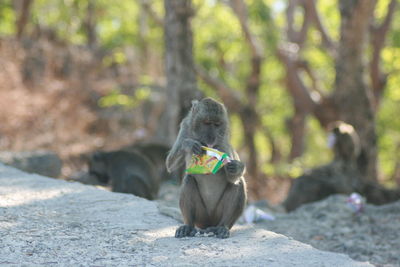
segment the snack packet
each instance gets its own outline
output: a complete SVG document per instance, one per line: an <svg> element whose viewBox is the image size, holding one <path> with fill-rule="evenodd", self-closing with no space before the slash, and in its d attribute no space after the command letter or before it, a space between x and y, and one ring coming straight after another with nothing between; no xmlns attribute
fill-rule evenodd
<svg viewBox="0 0 400 267"><path fill-rule="evenodd" d="M192 155L192 158L188 168L186 170L187 173L192 174L214 174L227 163L230 161L228 154L209 147L201 146L207 153L200 155Z"/></svg>

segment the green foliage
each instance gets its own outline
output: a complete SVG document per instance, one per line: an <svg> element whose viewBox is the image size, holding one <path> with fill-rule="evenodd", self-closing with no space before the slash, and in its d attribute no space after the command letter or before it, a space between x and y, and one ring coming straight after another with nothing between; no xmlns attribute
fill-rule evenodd
<svg viewBox="0 0 400 267"><path fill-rule="evenodd" d="M390 0L380 0L378 1L377 2L376 7L374 11L374 15L377 21L377 22L381 23L384 19L387 13L388 6L390 2Z"/></svg>
<svg viewBox="0 0 400 267"><path fill-rule="evenodd" d="M58 0L54 1L46 0L34 0L32 8L30 29L34 29L34 25L38 25L42 28L52 29L60 39L69 41L74 44L85 44L87 40L84 27L87 14L88 2L92 1L94 8L95 29L99 42L100 46L106 49L112 49L127 45L140 46L146 38L145 42L158 42L157 49L161 50L162 29L151 22L146 13L141 10L140 1L133 1L119 0L110 2L105 0ZM14 27L15 15L10 1L3 1L0 5L1 18L0 21L0 34L10 34L15 31ZM154 7L159 10L162 6L162 2L156 0Z"/></svg>
<svg viewBox="0 0 400 267"><path fill-rule="evenodd" d="M399 157L400 137L400 89L399 91L400 78L399 74L400 70L400 18L397 11L393 18L392 30L389 32L387 45L384 49L382 55L382 66L385 72L389 73L387 83L377 116L378 147L379 151L379 162L383 177L389 184L393 184L393 181L388 180L393 173L396 161ZM386 11L380 11L381 13L386 14ZM382 6L387 6L387 3L386 4ZM385 2L389 1L381 1Z"/></svg>
<svg viewBox="0 0 400 267"><path fill-rule="evenodd" d="M340 17L338 5L338 1L316 1L317 6L317 10L320 12L320 16L322 20L323 24L334 42L339 40L340 28Z"/></svg>
<svg viewBox="0 0 400 267"><path fill-rule="evenodd" d="M310 29L309 35L310 37L308 41L309 45L304 50L303 57L307 59L313 72L316 77L317 85L321 91L327 93L331 92L334 86L335 72L334 63L334 59L324 50L319 47L320 42L321 44L320 34L314 29ZM309 80L305 80L308 87L311 87L311 83Z"/></svg>
<svg viewBox="0 0 400 267"><path fill-rule="evenodd" d="M399 88L400 78L397 74L400 69L400 48L396 47L389 47L384 50L383 57L385 64L385 68L393 71L393 74L389 76L384 97L381 103L377 118L378 144L381 170L386 178L394 172L395 160L397 159L399 151L398 148L400 144L400 92Z"/></svg>
<svg viewBox="0 0 400 267"><path fill-rule="evenodd" d="M392 24L391 31L388 37L389 41L389 43L388 47L392 47L399 48L400 46L400 16L397 14L399 13L395 13Z"/></svg>
<svg viewBox="0 0 400 267"><path fill-rule="evenodd" d="M104 66L108 67L114 64L123 64L127 61L126 56L121 50L117 49L116 48L113 52L103 58L103 62L102 62Z"/></svg>
<svg viewBox="0 0 400 267"><path fill-rule="evenodd" d="M0 35L10 35L14 33L15 32L15 28L14 24L15 20L16 20L14 11L12 7L12 1L8 0L9 1L1 1L0 4Z"/></svg>
<svg viewBox="0 0 400 267"><path fill-rule="evenodd" d="M99 99L99 106L102 107L120 106L127 109L136 107L144 101L149 98L151 91L152 90L148 87L144 86L135 90L135 92L133 96L121 93L120 89L115 89L109 94Z"/></svg>
<svg viewBox="0 0 400 267"><path fill-rule="evenodd" d="M251 1L248 6L249 16L251 19L252 32L261 39L265 46L264 50L267 54L274 53L279 42L280 34L276 20L274 11L270 4L265 1ZM279 3L280 1L274 1Z"/></svg>
<svg viewBox="0 0 400 267"><path fill-rule="evenodd" d="M322 165L328 163L332 159L333 155L332 151L328 147L327 138L327 134L320 126L318 121L313 117L309 117L307 120L308 136L307 134L305 149L306 147L306 152L302 158L301 161L305 166L310 167L308 166Z"/></svg>
<svg viewBox="0 0 400 267"><path fill-rule="evenodd" d="M84 10L83 1L70 0L62 1L37 0L33 2L32 13L32 19L33 23L40 26L40 27L54 30L57 36L62 39L67 40L75 44L83 44L85 40L84 34L80 31L82 18L84 13Z"/></svg>
<svg viewBox="0 0 400 267"><path fill-rule="evenodd" d="M98 23L98 32L101 42L102 46L109 49L112 48L119 47L126 44L132 44L137 45L139 38L139 23L136 22L139 18L139 9L138 4L134 1L116 1L120 3L107 4L102 11L103 14L102 19Z"/></svg>
<svg viewBox="0 0 400 267"><path fill-rule="evenodd" d="M241 134L237 134L241 132L242 127L240 119L236 114L232 114L230 118L231 137L231 141L233 146L236 148L240 148L243 142L243 135Z"/></svg>
<svg viewBox="0 0 400 267"><path fill-rule="evenodd" d="M192 22L194 34L194 55L197 62L208 70L212 75L224 80L230 86L239 90L243 87L243 79L241 79L243 69L236 66L242 65L245 66L247 62L243 62L248 58L241 55L249 53L244 45L241 31L239 23L229 6L218 2L207 1L198 6L196 16Z"/></svg>

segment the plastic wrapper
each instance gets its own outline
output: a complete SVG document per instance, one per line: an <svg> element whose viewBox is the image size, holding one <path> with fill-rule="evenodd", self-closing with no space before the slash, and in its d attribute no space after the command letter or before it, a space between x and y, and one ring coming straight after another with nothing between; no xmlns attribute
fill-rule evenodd
<svg viewBox="0 0 400 267"><path fill-rule="evenodd" d="M270 221L275 220L275 216L265 212L262 210L253 205L249 205L244 211L240 219L241 223L246 224L251 224L269 220Z"/></svg>
<svg viewBox="0 0 400 267"><path fill-rule="evenodd" d="M192 158L188 168L186 170L187 173L192 174L214 174L227 163L230 161L228 154L209 147L202 146L206 153L199 155L192 155Z"/></svg>
<svg viewBox="0 0 400 267"><path fill-rule="evenodd" d="M352 209L353 213L358 214L362 212L364 208L365 202L364 198L359 194L354 192L347 198L347 205Z"/></svg>

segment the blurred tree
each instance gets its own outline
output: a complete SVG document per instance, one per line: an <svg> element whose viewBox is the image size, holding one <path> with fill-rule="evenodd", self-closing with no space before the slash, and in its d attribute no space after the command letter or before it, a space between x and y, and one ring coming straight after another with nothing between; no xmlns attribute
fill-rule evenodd
<svg viewBox="0 0 400 267"><path fill-rule="evenodd" d="M271 12L262 0L246 4L240 0L232 0L221 4L230 5L239 25L233 25L225 38L231 38L228 44L232 51L236 45L241 48L236 52L235 59L241 56L241 60L234 63L227 60L228 51L221 36L225 32L207 28L207 36L221 34L204 45L202 55L209 56L204 52L215 46L214 62L201 58L199 64L195 64L196 72L205 84L214 89L230 110L239 115L243 131L243 141L246 148L248 174L253 180L261 179L259 146L257 146L256 136L261 132L269 142L269 146L273 154L272 159L280 158L281 152L271 131L264 122L265 118L264 112L271 103L265 99L260 99L260 95L272 97L272 92L266 93L269 89L261 82L268 71L262 71L263 65L273 65L275 59L271 57L271 51L276 52L286 71L285 83L293 104L293 117L286 122L291 138L290 161L303 155L304 147L306 118L310 113L316 117L323 128L340 119L354 125L361 134L362 153L359 160L360 168L369 179L376 179L376 171L373 166L376 161L376 135L371 127L374 123L375 105L367 98L371 90L370 82L361 79L360 86L353 86L354 91L345 89L352 85L342 83L359 79L367 74L366 51L371 48L374 60L371 61L371 79L380 80L380 91L384 88L385 74L381 73L378 60L393 16L395 1L390 1L387 14L380 25L374 25L372 33L374 41L368 46L370 30L369 23L374 17L375 1L362 4L358 2L340 4L339 12L344 12L341 17L342 26L338 32L341 41L337 44L330 35L329 30L336 30L326 28L315 0L300 0L288 1L286 12L286 37L278 44L274 32L278 29L279 19L272 20ZM324 60L332 64L336 79L331 80L333 89L328 93L320 88L321 83L329 84L330 81L320 81L320 76L315 74L311 61L317 58L315 54L309 57L311 48L327 55ZM235 22L223 14L218 1L207 8L213 7L213 15L217 20L211 23L221 23L217 18L221 14L227 24ZM349 31L357 31L359 42L349 42L345 39L350 37ZM239 29L243 37L240 47L232 30ZM263 27L268 27L268 33L258 30L253 21L264 23ZM347 99L354 98L353 93L359 100L364 99L363 105L354 105ZM360 54L349 53L354 58L347 58L345 51L351 51L357 48L350 45L359 46ZM361 28L352 28L345 23L351 25L356 21ZM346 65L359 71L343 70ZM346 106L354 109L361 107L356 111L346 110ZM264 61L266 48L269 61ZM156 17L148 5L147 10ZM245 81L242 90L240 81ZM349 18L349 14L358 16ZM284 114L282 108L278 113ZM198 4L199 8L206 4ZM341 79L350 76L354 78ZM361 65L355 66L356 61ZM234 76L238 81L233 82ZM372 116L372 120L366 120Z"/></svg>
<svg viewBox="0 0 400 267"><path fill-rule="evenodd" d="M93 49L97 46L96 22L97 17L96 16L96 8L95 1L93 0L88 0L86 12L85 17L83 21L83 27L86 33L88 46Z"/></svg>
<svg viewBox="0 0 400 267"><path fill-rule="evenodd" d="M159 130L154 131L163 139L173 139L180 119L189 107L197 86L206 94L221 99L231 112L232 140L248 167L249 180L263 181L266 176L298 176L307 168L328 162L332 155L326 145L326 130L331 121L342 120L353 125L360 135L363 151L358 161L361 170L372 180L376 177L375 163L379 147L379 166L386 178L385 182L392 185L400 167L397 146L400 141L399 126L400 93L398 89L400 64L400 16L394 16L397 0L333 1L301 0L275 0L153 1L149 0L112 2L103 0L76 0L60 1L38 0L0 0L0 35L5 36L17 36L19 22L21 36L31 38L32 43L45 36L56 36L45 41L63 44L63 52L82 45L98 47L102 52L97 67L111 70L114 83L103 83L104 92L115 92L114 98L122 100L118 105L147 101L136 99L126 88L138 87L153 92L152 84L159 88L152 100L157 104L164 90L168 101L156 106L161 111L166 104L170 108L163 114ZM162 55L165 51L165 69L169 90L164 89L165 83ZM250 191L257 191L262 187L255 182ZM200 79L197 85L193 69ZM80 81L86 76L80 71ZM50 44L48 53L55 48Z"/></svg>
<svg viewBox="0 0 400 267"><path fill-rule="evenodd" d="M16 15L17 13L16 28L16 34L17 38L21 38L24 32L26 26L29 20L31 9L31 5L32 7L33 0L16 0L14 1L13 2Z"/></svg>
<svg viewBox="0 0 400 267"><path fill-rule="evenodd" d="M245 41L250 51L250 55L247 63L250 67L249 73L247 74L244 93L231 87L223 81L211 75L202 66L196 66L197 73L208 85L212 87L227 106L230 111L238 114L242 125L244 142L247 151L248 159L247 157L246 167L248 175L248 179L253 181L249 185L249 189L255 196L257 193L258 181L262 179L259 163L258 151L256 147L255 137L257 130L260 130L261 123L259 111L257 109L259 98L259 91L261 79L261 70L263 59L263 51L258 39L251 31L249 25L248 8L244 1L240 0L230 0L229 4L238 21Z"/></svg>
<svg viewBox="0 0 400 267"><path fill-rule="evenodd" d="M387 33L391 23L396 4L395 0L390 1L385 19L379 26L375 24L370 28L371 22L374 22L374 10L376 1L339 1L339 9L341 17L340 36L339 45L335 44L325 28L316 7L314 0L289 1L286 14L287 30L287 42L278 50L278 54L286 69L286 84L288 91L292 97L295 110L294 117L288 122L292 135L292 146L290 158L301 156L303 152L304 128L306 115L312 113L324 128L336 120L342 120L353 125L360 136L361 144L361 153L359 159L359 168L366 179L376 180L377 176L376 166L377 158L377 140L375 128L375 118L376 108L385 85L386 75L382 73L379 67L380 63L380 56ZM318 88L319 83L307 59L303 55L306 46L307 34L312 23L320 34L321 45L327 54L335 59L335 68L336 76L333 93L327 95ZM295 11L298 7L303 9L303 21L299 30L295 31ZM368 65L366 59L368 49L372 49L372 59L370 63L370 80L366 80L367 69ZM303 73L307 74L310 81L309 86L305 81ZM368 47L371 28L371 45Z"/></svg>
<svg viewBox="0 0 400 267"><path fill-rule="evenodd" d="M377 176L376 166L377 162L377 140L375 128L375 113L374 102L379 102L379 99L374 100L371 85L364 79L367 73L365 57L369 39L369 28L373 13L376 1L372 0L366 1L353 1L341 0L339 6L341 17L340 37L335 67L336 71L335 90L332 95L334 100L334 104L341 120L353 125L360 137L361 152L359 158L359 169L365 179L376 180Z"/></svg>
<svg viewBox="0 0 400 267"><path fill-rule="evenodd" d="M190 23L190 19L193 15L193 12L191 0L164 0L165 10L165 21L164 28L165 50L165 62L167 82L167 96L166 111L160 120L161 127L158 132L164 137L167 144L172 145L176 138L178 126L182 118L186 115L190 108L192 99L200 99L202 95L197 88L196 81L196 76L194 71L193 54L193 45L192 32Z"/></svg>

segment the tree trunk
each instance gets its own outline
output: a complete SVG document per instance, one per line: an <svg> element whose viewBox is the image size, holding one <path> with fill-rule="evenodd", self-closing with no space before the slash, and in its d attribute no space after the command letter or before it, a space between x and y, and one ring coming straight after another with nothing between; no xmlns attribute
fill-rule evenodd
<svg viewBox="0 0 400 267"><path fill-rule="evenodd" d="M243 129L244 141L247 151L248 156L246 164L246 179L249 181L248 186L248 190L251 194L253 198L258 199L259 197L259 187L261 179L259 167L258 162L258 153L255 142L255 137L256 131L259 126L259 119L258 115L252 106L248 105L243 107L239 114L242 124Z"/></svg>
<svg viewBox="0 0 400 267"><path fill-rule="evenodd" d="M145 7L142 3L141 7L141 11L138 17L138 22L139 32L138 37L139 59L139 63L141 67L141 69L145 71L145 73L151 73L151 67L152 69L151 63L149 59L151 55L151 47L149 46L149 42L147 37L149 33L149 29L148 18L149 15L145 8Z"/></svg>
<svg viewBox="0 0 400 267"><path fill-rule="evenodd" d="M376 1L374 0L341 0L339 5L341 17L341 35L336 62L336 71L335 90L333 94L334 101L341 120L353 125L360 137L361 153L359 160L359 169L365 178L372 181L376 180L377 171L376 167L377 155L377 140L375 128L375 116L373 108L373 99L372 90L365 80L366 70L366 63L365 58L369 34L369 27Z"/></svg>
<svg viewBox="0 0 400 267"><path fill-rule="evenodd" d="M295 109L295 113L291 119L290 117L287 121L287 127L289 130L291 134L291 148L289 156L289 161L292 162L295 158L299 157L303 154L304 150L304 139L306 127L305 128L306 120L306 114L307 113L296 110Z"/></svg>
<svg viewBox="0 0 400 267"><path fill-rule="evenodd" d="M89 0L87 6L84 23L84 29L86 33L88 47L92 49L96 47L97 43L96 24L96 18L95 9L96 9L94 0Z"/></svg>
<svg viewBox="0 0 400 267"><path fill-rule="evenodd" d="M14 4L15 12L17 17L16 24L16 35L18 39L22 37L24 31L30 15L30 9L32 5L33 1L34 0L18 0L20 1L15 1Z"/></svg>
<svg viewBox="0 0 400 267"><path fill-rule="evenodd" d="M200 99L202 95L197 89L196 78L194 70L194 65L192 52L193 48L192 33L190 25L190 18L193 14L192 6L190 0L164 0L165 14L165 24L164 28L165 36L165 64L167 80L167 88L166 92L167 96L166 110L160 121L160 128L159 132L161 140L170 145L175 141L179 124L181 120L186 114L190 108L192 99Z"/></svg>

